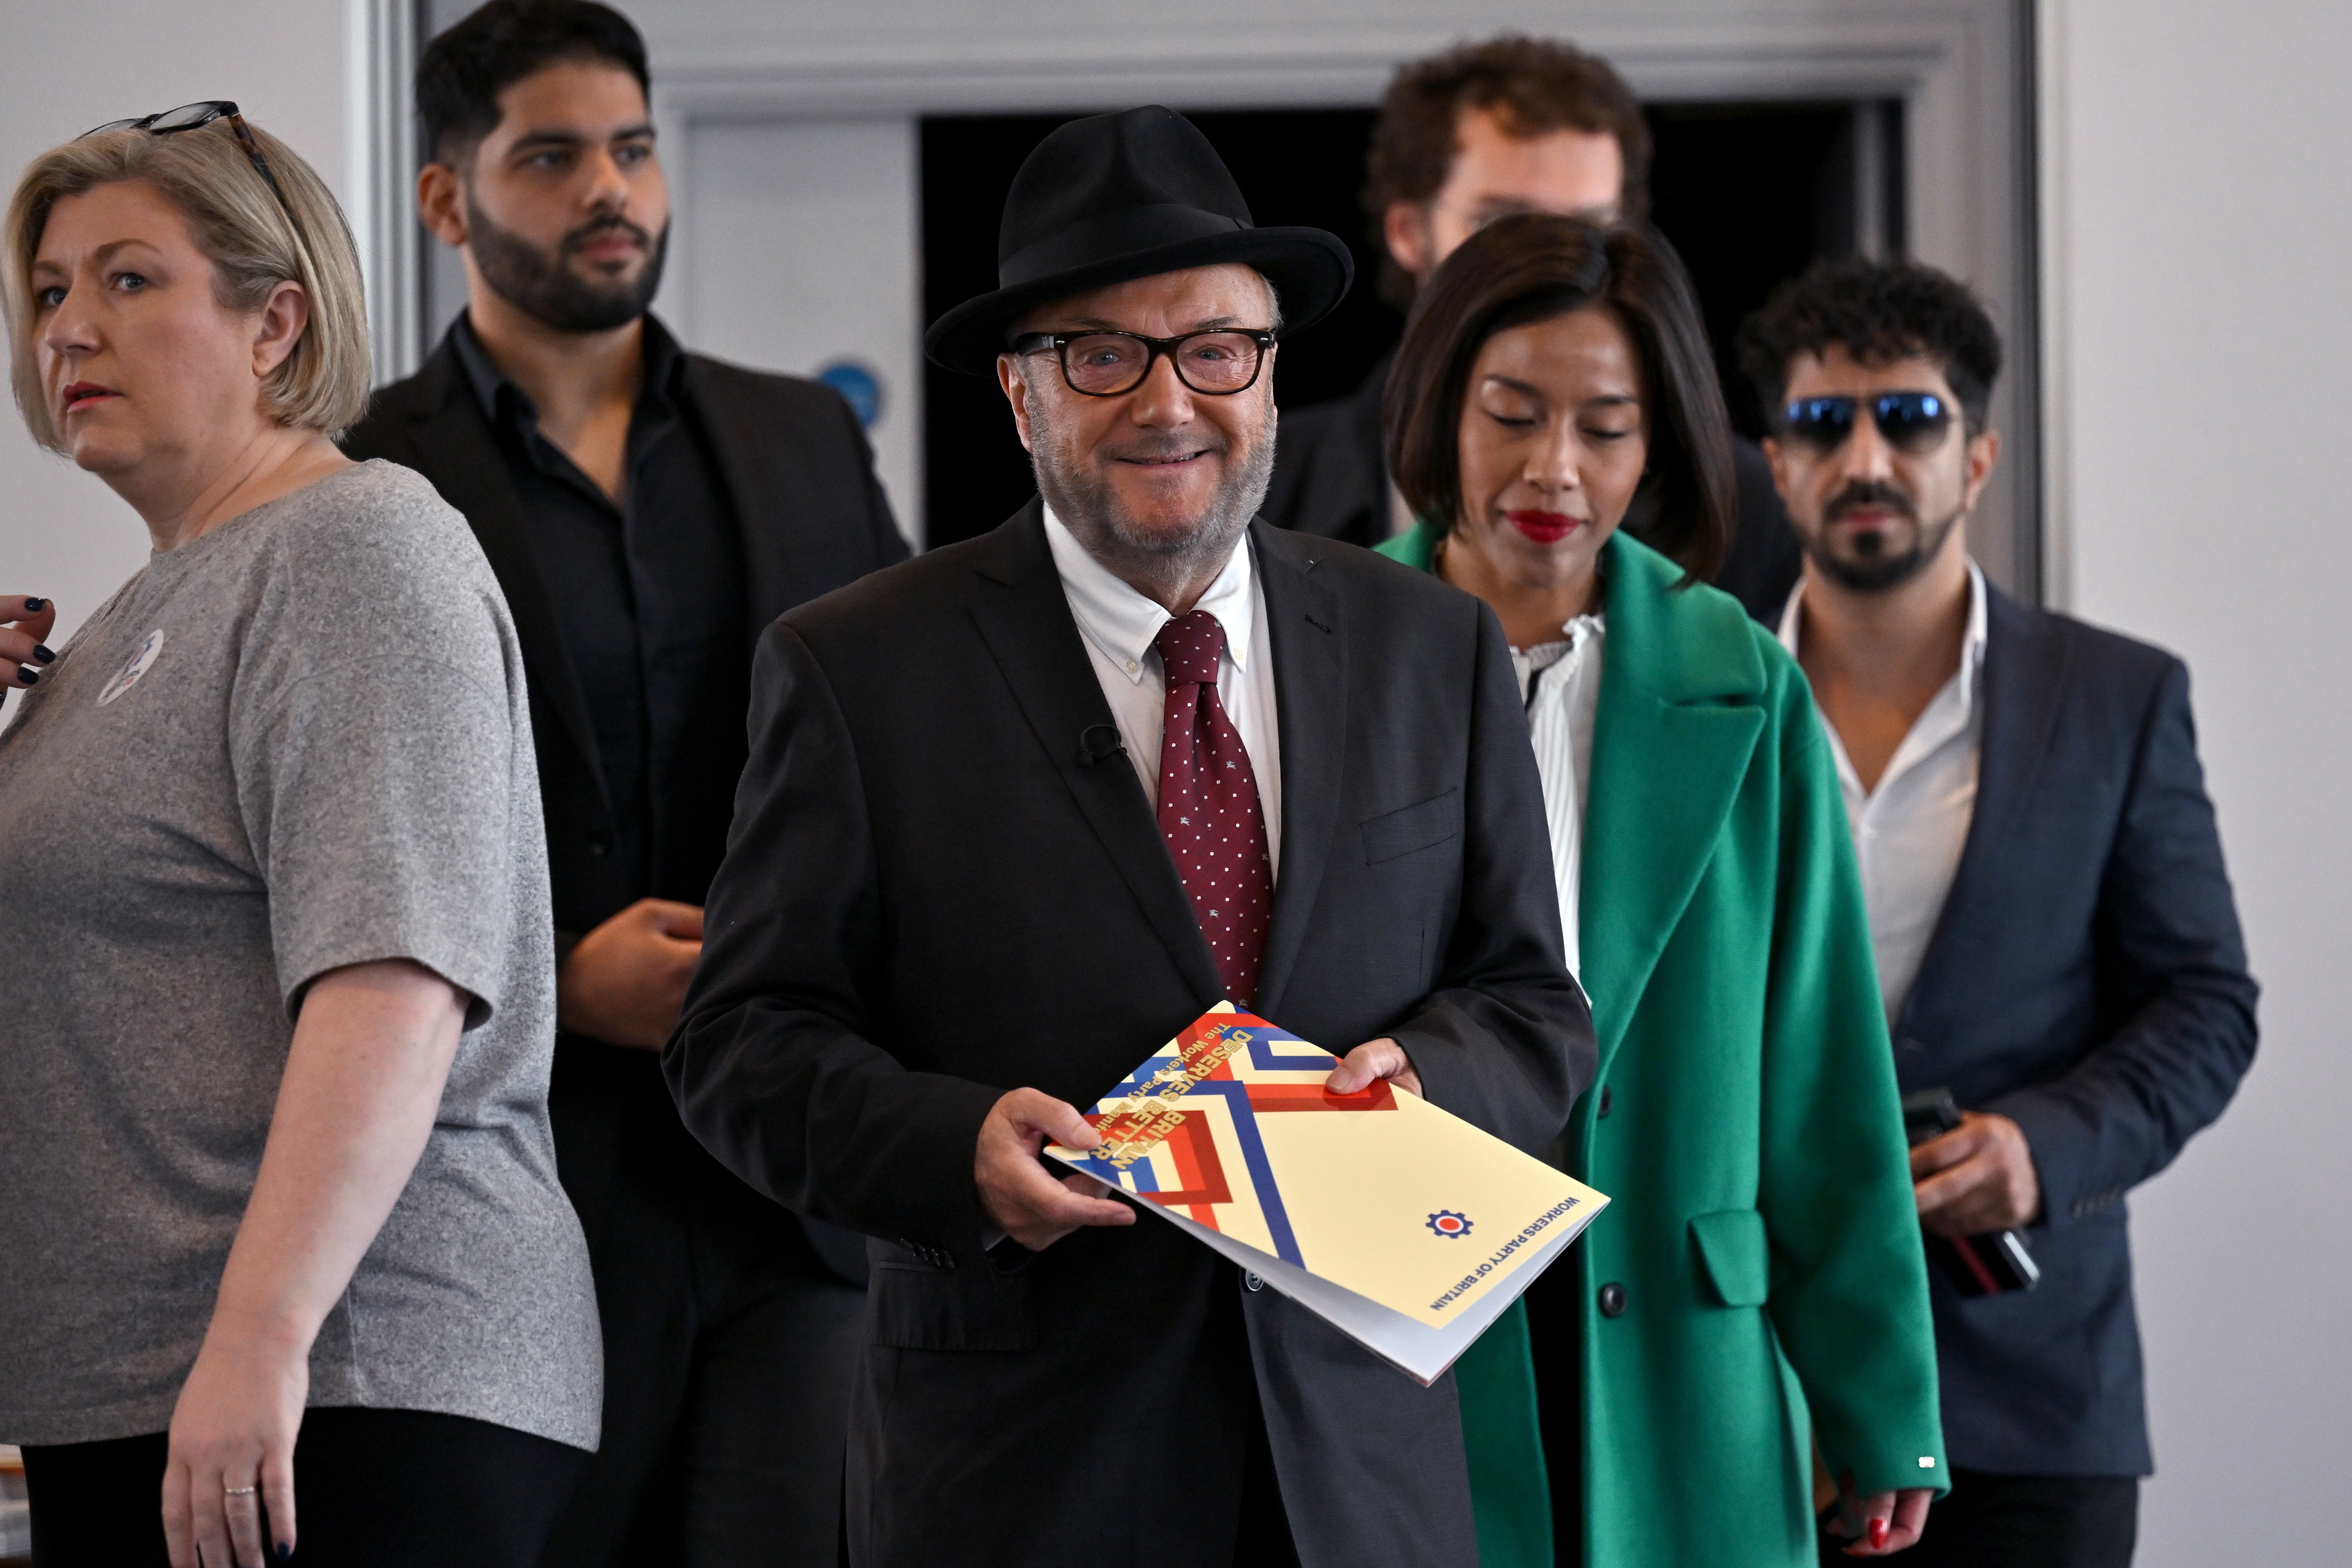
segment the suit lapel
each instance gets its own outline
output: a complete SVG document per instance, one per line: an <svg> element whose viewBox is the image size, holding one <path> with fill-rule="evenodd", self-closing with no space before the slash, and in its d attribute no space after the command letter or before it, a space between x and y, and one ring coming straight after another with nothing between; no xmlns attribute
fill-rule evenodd
<svg viewBox="0 0 2352 1568"><path fill-rule="evenodd" d="M782 498L787 503L805 491L804 477L793 472L792 444L775 439L772 426L762 431L753 413L738 399L719 395L701 362L688 355L684 383L688 412L709 437L735 524L747 574L746 607L754 641L772 621L803 598L787 541L789 530L752 516L753 499Z"/></svg>
<svg viewBox="0 0 2352 1568"><path fill-rule="evenodd" d="M450 347L445 342L433 360L442 383L438 398L427 397L414 430L425 472L444 499L468 521L505 594L521 646L527 669L604 795L605 787L592 719L530 545L520 507L486 421Z"/></svg>
<svg viewBox="0 0 2352 1568"><path fill-rule="evenodd" d="M1956 932L1977 928L1973 907L1992 893L2000 847L2038 784L2066 677L2066 649L2053 643L2040 617L1988 584L1988 621L1979 701L1982 704L1977 795L1958 868L1897 1023L1897 1039L1909 1036L1914 1010L1939 975Z"/></svg>
<svg viewBox="0 0 2352 1568"><path fill-rule="evenodd" d="M1045 537L1041 502L1034 500L983 542L973 566L980 579L971 602L971 619L1038 742L1160 940L1204 1005L1223 994L1213 960L1129 758L1120 752L1089 762L1081 748L1081 736L1093 728L1116 726L1081 639Z"/></svg>
<svg viewBox="0 0 2352 1568"><path fill-rule="evenodd" d="M1314 575L1318 542L1258 522L1251 530L1272 643L1281 763L1282 849L1256 1005L1262 1010L1278 1010L1282 990L1297 963L1333 839L1340 798L1346 742L1347 645L1336 595Z"/></svg>
<svg viewBox="0 0 2352 1568"><path fill-rule="evenodd" d="M1762 694L1762 662L1734 608L1669 593L1678 571L1621 532L1606 546L1606 633L1581 851L1580 945L1591 992L1603 1074L1641 996L1714 851L1724 822L1745 778L1765 718L1759 705L1726 700Z"/></svg>

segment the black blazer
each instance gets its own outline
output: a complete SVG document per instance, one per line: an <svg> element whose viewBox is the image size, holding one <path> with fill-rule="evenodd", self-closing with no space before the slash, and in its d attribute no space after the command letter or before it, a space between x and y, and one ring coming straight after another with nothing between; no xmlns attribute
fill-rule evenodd
<svg viewBox="0 0 2352 1568"><path fill-rule="evenodd" d="M1246 1437L1261 1406L1304 1563L1429 1566L1477 1561L1453 1381L1426 1390L1151 1215L1125 1229L1082 1231L1034 1256L986 1240L972 1163L980 1123L1003 1091L1027 1085L1085 1106L1222 994L1213 961L1129 758L1090 756L1081 736L1113 721L1071 616L1034 501L1006 524L789 613L763 639L755 671L753 744L688 1009L664 1060L689 1126L735 1171L786 1205L870 1234L875 1271L850 1440L848 1533L862 1564L1025 1563L1069 1552L1173 1568L1222 1560L1233 1544ZM1554 1136L1596 1062L1589 1011L1563 965L1539 783L1500 628L1477 601L1366 552L1259 525L1252 529L1272 637L1282 759L1282 846L1258 1012L1337 1051L1387 1033L1407 1046L1432 1100L1531 1151Z"/></svg>
<svg viewBox="0 0 2352 1568"><path fill-rule="evenodd" d="M2150 1472L2123 1194L2165 1167L2226 1105L2256 1050L2255 996L2196 748L2185 666L2165 652L1991 593L1982 677L1982 748L1978 797L1962 859L1925 960L1895 1027L1898 1079L1906 1091L1948 1085L1964 1106L2012 1117L2030 1142L2046 1210L2025 1235L2043 1274L2036 1290L1988 1298L1961 1298L1938 1273L1933 1282L1946 1434L1952 1464L2002 1474L2131 1476Z"/></svg>
<svg viewBox="0 0 2352 1568"><path fill-rule="evenodd" d="M468 521L498 575L517 626L527 671L547 828L555 922L559 932L574 939L634 901L619 868L606 862L614 830L588 708L562 641L496 438L449 342L445 340L415 375L378 391L365 417L341 443L354 459L381 458L418 470ZM719 461L721 482L738 520L748 575L745 595L751 637L783 612L909 554L873 470L870 451L855 416L836 393L816 382L747 370L689 353L684 394Z"/></svg>
<svg viewBox="0 0 2352 1568"><path fill-rule="evenodd" d="M515 621L526 668L543 805L559 952L633 901L636 891L606 858L615 833L589 710L562 640L492 427L446 338L415 376L378 390L364 418L341 443L354 459L381 458L418 470L470 524L499 579ZM751 637L785 611L909 554L874 472L868 446L853 413L837 394L815 382L750 371L689 353L683 394L719 461L720 482L740 527ZM618 1170L652 1173L665 1186L702 1155L675 1125L651 1054L566 1037L555 1084L559 1150L565 1184L595 1237ZM856 1240L820 1226L806 1227L821 1256L844 1278L863 1279L864 1258ZM713 722L741 722L740 715L712 715Z"/></svg>
<svg viewBox="0 0 2352 1568"><path fill-rule="evenodd" d="M1389 489L1381 424L1381 400L1393 354L1382 360L1360 389L1348 397L1286 413L1281 418L1275 467L1262 516L1279 526L1373 548L1390 537ZM1801 569L1801 549L1773 483L1769 464L1756 443L1735 437L1733 447L1738 503L1732 537L1713 584L1738 598L1754 619L1775 629Z"/></svg>

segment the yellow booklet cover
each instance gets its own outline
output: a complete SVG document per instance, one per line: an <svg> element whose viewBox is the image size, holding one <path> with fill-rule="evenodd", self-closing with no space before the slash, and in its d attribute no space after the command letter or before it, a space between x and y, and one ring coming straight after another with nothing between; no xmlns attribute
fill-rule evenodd
<svg viewBox="0 0 2352 1568"><path fill-rule="evenodd" d="M1226 1003L1196 1019L1086 1113L1106 1142L1089 1152L1049 1144L1054 1159L1135 1197L1285 1294L1315 1310L1426 1384L1441 1374L1609 1202L1607 1197L1423 1100L1383 1081L1347 1097L1323 1088L1336 1057Z"/></svg>

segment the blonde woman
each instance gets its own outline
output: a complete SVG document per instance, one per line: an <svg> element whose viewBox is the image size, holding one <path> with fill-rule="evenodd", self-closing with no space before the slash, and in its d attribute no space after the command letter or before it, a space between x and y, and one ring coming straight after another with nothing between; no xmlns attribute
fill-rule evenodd
<svg viewBox="0 0 2352 1568"><path fill-rule="evenodd" d="M507 607L465 523L408 469L342 458L329 437L361 414L369 383L359 273L344 221L311 169L224 102L110 125L38 157L17 184L0 242L15 391L33 438L100 477L145 520L154 555L51 659L20 665L18 709L0 741L0 898L27 917L14 944L0 1063L0 1440L25 1446L37 1560L46 1564L303 1564L529 1563L598 1428L601 1362L583 1242L556 1179L545 1104L553 1023L551 931L523 671Z"/></svg>

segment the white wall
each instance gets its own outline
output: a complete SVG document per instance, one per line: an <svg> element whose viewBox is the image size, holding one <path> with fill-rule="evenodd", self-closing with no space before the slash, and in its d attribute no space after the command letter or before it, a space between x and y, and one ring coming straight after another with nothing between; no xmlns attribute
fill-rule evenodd
<svg viewBox="0 0 2352 1568"><path fill-rule="evenodd" d="M677 261L664 280L660 307L692 348L740 363L814 377L835 362L854 362L873 375L881 390L878 416L868 428L879 477L901 528L919 547L923 537L922 381L917 126L904 116L870 119L754 118L701 122L665 152L679 200L672 243Z"/></svg>
<svg viewBox="0 0 2352 1568"><path fill-rule="evenodd" d="M2352 529L2346 524L2352 424L2352 11L2338 1L2047 0L2053 369L2062 376L2057 436L2074 606L2084 616L2174 648L2191 664L2201 742L2263 998L2261 1057L2230 1113L2135 1201L2135 1237L2158 1476L2146 1496L2142 1568L2352 1562L2341 1511L2342 1420L2352 1408L2352 1230L2343 1219L2352 1160L2342 1109L2352 1086L2345 1037L2352 1009L2352 816L2345 804L2352 757Z"/></svg>
<svg viewBox="0 0 2352 1568"><path fill-rule="evenodd" d="M0 177L9 188L33 156L101 122L207 99L229 99L309 159L340 195L344 181L343 6L341 0L274 0L266 8L236 0L121 0L99 7L51 4L48 0L0 0L0 37L6 40L7 65L0 70ZM139 518L98 480L34 447L11 405L0 410L0 594L37 593L60 605L59 637L144 563L149 544Z"/></svg>
<svg viewBox="0 0 2352 1568"><path fill-rule="evenodd" d="M2352 1254L2337 1207L2352 1188L2352 1144L2340 1102L2352 1094L2343 1021L2352 1016L2352 816L2337 803L2352 767L2352 528L2342 521L2352 410L2352 8L2325 0L2218 8L2202 0L2043 0L2046 173L2057 541L2069 552L2059 595L2087 617L2176 648L2194 668L2203 745L2263 999L2264 1050L2236 1107L2137 1201L2136 1228L2159 1475L2147 1496L2143 1568L2188 1568L2251 1560L2314 1564L2352 1560L2332 1505L2339 1482L2336 1419L2352 1405L2352 1356L2338 1331L2352 1300ZM0 174L97 121L206 97L230 96L308 155L340 190L344 174L341 0L122 0L101 9L0 0ZM97 481L35 451L13 416L0 420L0 591L49 594L74 620L143 561L139 521Z"/></svg>

